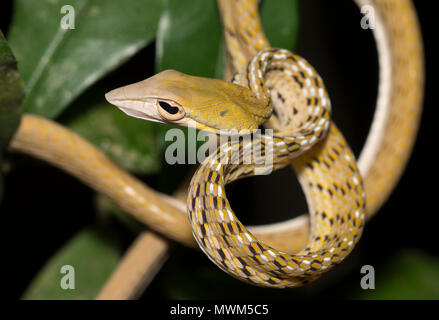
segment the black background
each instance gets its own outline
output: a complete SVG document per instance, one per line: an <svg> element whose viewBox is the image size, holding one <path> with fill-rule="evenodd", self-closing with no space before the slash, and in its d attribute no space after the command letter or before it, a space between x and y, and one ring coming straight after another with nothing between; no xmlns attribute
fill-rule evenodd
<svg viewBox="0 0 439 320"><path fill-rule="evenodd" d="M2 288L9 298L19 298L28 283L48 258L82 227L95 223L93 191L65 173L42 163L36 163L21 155L7 155L11 167L5 178L5 190L3 202L0 206L2 222L2 263L6 268L2 276L7 280L7 287ZM419 248L433 255L439 255L437 235L438 231L437 177L436 142L438 125L435 110L437 106L436 52L437 30L435 18L434 1L414 1L418 12L424 40L426 64L426 91L423 115L418 137L412 156L405 172L391 196L379 212L367 225L355 257L359 264L379 265L386 257L401 248ZM332 100L334 120L342 130L357 156L367 135L373 114L377 90L377 58L372 34L359 28L361 16L353 1L301 0L300 5L300 32L296 51L305 57L318 70L325 82ZM306 212L306 206L299 187L292 172L288 168L266 177L255 177L236 182L227 189L233 207L244 222L255 224L281 221L291 217L292 212L301 213ZM127 74L136 69L136 62L148 58L153 62L154 49L153 44L142 51L119 71ZM0 27L6 34L12 10L11 1L2 1ZM209 264L208 260L197 253L178 247L185 254L198 257L197 263ZM159 284L154 282L144 297L154 296ZM157 176L145 177L146 182L157 189ZM144 78L152 74L153 67L149 66ZM132 235L126 233L126 246L132 239Z"/></svg>

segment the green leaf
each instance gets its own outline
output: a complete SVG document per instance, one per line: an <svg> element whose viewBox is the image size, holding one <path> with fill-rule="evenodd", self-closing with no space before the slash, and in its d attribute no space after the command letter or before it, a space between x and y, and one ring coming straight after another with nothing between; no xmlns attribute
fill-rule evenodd
<svg viewBox="0 0 439 320"><path fill-rule="evenodd" d="M95 228L88 228L78 233L61 249L54 255L40 271L34 279L22 297L24 299L43 299L47 300L60 299L93 299L97 294L117 264L120 254L120 248L111 232L105 233ZM60 284L62 277L68 275L60 272L63 265L71 265L74 269L74 277L75 289L62 289Z"/></svg>
<svg viewBox="0 0 439 320"><path fill-rule="evenodd" d="M188 73L194 75L208 77L213 77L216 72L216 64L220 55L220 45L222 33L217 5L215 0L168 0L168 5L161 17L157 34L156 51L156 70L159 71L172 68L184 73Z"/></svg>
<svg viewBox="0 0 439 320"><path fill-rule="evenodd" d="M439 258L414 249L407 249L393 255L383 267L375 267L376 277L374 290L359 290L355 298L364 299L439 299Z"/></svg>
<svg viewBox="0 0 439 320"><path fill-rule="evenodd" d="M22 109L21 107L24 96L24 85L16 66L16 61L1 31L0 32L0 149L3 149L9 141L12 135L18 126Z"/></svg>
<svg viewBox="0 0 439 320"><path fill-rule="evenodd" d="M218 8L215 0L169 0L168 5L160 21L157 36L156 70L160 71L171 68L194 75L209 77L221 77L223 65L224 51L222 37L222 28ZM298 24L298 0L271 0L262 2L261 17L265 32L272 46L293 50L297 38Z"/></svg>
<svg viewBox="0 0 439 320"><path fill-rule="evenodd" d="M17 70L16 61L12 52L9 47L7 42L4 37L3 33L0 30L0 165L2 162L2 156L3 150L11 138L18 126L22 110L22 101L24 97L24 84L22 78ZM0 174L0 203L3 192L3 179Z"/></svg>
<svg viewBox="0 0 439 320"><path fill-rule="evenodd" d="M25 111L52 118L60 114L73 99L104 75L121 64L154 39L163 4L163 0L149 0L145 1L131 0L117 1L95 0L42 0L36 1L16 0L14 17L9 38L11 45L20 63L18 67L26 82L28 94L24 103ZM65 5L71 5L75 10L75 29L64 29L60 27L61 20L67 13L61 14L60 10Z"/></svg>
<svg viewBox="0 0 439 320"><path fill-rule="evenodd" d="M73 114L69 112L62 121L65 125L92 143L106 154L119 165L123 168L138 174L149 174L158 172L161 164L162 145L157 138L159 127L153 123L146 121L129 117L115 107L108 104L103 97L96 95L84 95L72 105Z"/></svg>
<svg viewBox="0 0 439 320"><path fill-rule="evenodd" d="M293 50L297 41L299 22L299 15L298 0L270 0L268 1L263 1L261 11L261 19L264 31L272 47L277 48L283 48L289 50Z"/></svg>

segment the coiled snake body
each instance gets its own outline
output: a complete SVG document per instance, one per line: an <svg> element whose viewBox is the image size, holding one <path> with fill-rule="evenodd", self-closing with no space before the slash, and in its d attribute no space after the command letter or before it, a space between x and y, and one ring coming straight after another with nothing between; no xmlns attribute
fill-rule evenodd
<svg viewBox="0 0 439 320"><path fill-rule="evenodd" d="M307 220L302 218L268 227L256 227L248 231L237 221L224 197L223 185L245 173L245 165L233 173L233 165L219 168L220 176L207 165L196 176L190 193L194 199L202 199L189 204L195 235L209 256L219 265L234 275L260 285L283 287L299 285L316 278L326 269L339 261L348 254L357 240L364 222L364 205L361 179L355 174L356 168L353 156L337 128L331 123L326 139L293 161L309 204L313 223L309 232ZM375 8L376 20L375 36L377 40L380 62L380 87L376 115L366 146L359 159L359 169L364 178L367 205L366 214L370 217L385 200L402 172L411 150L418 125L422 99L423 77L422 47L417 21L410 0L358 0L359 5L370 4ZM192 244L193 240L181 208L176 202L147 188L134 178L121 170L82 139L57 125L37 117L26 115L11 144L12 149L35 155L65 169L111 198L123 208L158 231L184 243ZM261 29L257 13L257 2L252 0L231 1L219 0L230 54L229 74L236 72L242 73L249 60L260 51L269 48ZM179 108L185 103L169 104L183 92L175 89L161 109L157 109L157 95L154 101L154 114L146 117L152 120L163 119L163 114L174 119L167 119L183 125L187 117L179 118L185 111ZM216 97L224 86L234 92L229 97L233 106L239 106L240 102L234 100L237 86L211 80L202 88L194 86L202 95L191 97L193 107L201 107L196 103L209 101L209 96ZM245 98L251 107L232 108L255 123L267 117L257 111L262 104L249 90L240 87L238 96ZM278 118L272 116L271 126L279 131L291 133L287 116L282 116L283 109L274 105ZM276 70L267 75L267 88L274 88L274 84L281 77ZM178 76L188 84L197 83L196 77ZM219 125L210 118L210 122L202 123L203 129L213 129L209 124ZM201 109L195 108L188 116L196 116ZM130 106L135 110L139 105L135 98ZM301 127L293 118L291 126ZM256 237L267 243L257 242ZM273 250L268 244L281 250ZM299 252L291 256L285 253ZM289 96L282 91L281 96ZM246 81L238 80L241 85Z"/></svg>
<svg viewBox="0 0 439 320"><path fill-rule="evenodd" d="M298 176L305 189L311 210L312 230L310 240L306 248L294 255L288 255L261 242L241 224L233 212L225 195L224 187L228 182L255 174L255 165L244 165L242 159L236 164L222 164L221 159L224 155L224 151L220 149L202 165L193 178L190 187L187 206L194 236L202 249L219 267L238 278L261 286L284 287L298 286L316 279L331 267L341 261L352 249L361 234L364 223L365 196L353 155L342 137L334 126L331 130L337 137L318 147L318 151L302 157ZM252 82L261 81L268 70L280 71L286 77L290 77L296 85L289 89L297 89L288 112L299 118L303 113L303 120L293 135L283 132L286 136L256 142L264 155L268 153L268 145L272 147L275 168L286 166L291 160L310 148L321 139L330 126L329 119L330 102L319 76L306 61L283 50L265 50L257 54L247 69L247 76L250 88L257 91ZM251 153L251 143L226 144L226 150L231 148L232 158L235 151L237 158L246 159L246 153ZM253 67L255 62L263 68L262 72ZM254 74L259 74L260 79L256 80ZM265 60L271 61L264 65ZM338 188L332 192L333 187Z"/></svg>
<svg viewBox="0 0 439 320"><path fill-rule="evenodd" d="M279 131L280 136L269 137L263 136L252 142L227 142L204 162L191 181L187 203L188 213L194 236L201 248L219 267L238 278L263 286L283 287L300 285L314 279L347 256L360 236L364 225L365 196L355 159L343 137L334 126L330 129L334 137L320 147L318 152L305 155L299 165L299 176L310 204L312 220L312 233L307 248L294 255L288 255L261 242L246 229L233 213L224 191L225 184L242 177L254 175L259 163L270 153L273 157L273 167L277 169L287 165L292 159L301 155L322 139L330 127L330 101L320 76L303 58L281 49L261 50L248 64L245 76L240 76L252 92L243 87L222 82L188 76L175 71L166 71L149 79L111 91L107 95L107 99L129 115L148 120L186 125L190 119L200 128L216 132L220 129L244 131L256 128L258 124L267 120L271 114L271 95L274 90L281 90L276 85L291 79L293 85L285 88L282 106L273 106L285 114L290 114L291 121L295 120L296 124L285 125L290 129ZM281 72L280 77L273 81L273 91L268 90L264 79L272 72ZM247 101L245 105L234 103L235 99ZM197 96L207 96L202 102L196 100ZM253 160L246 164L243 159ZM253 92L257 100L251 99Z"/></svg>

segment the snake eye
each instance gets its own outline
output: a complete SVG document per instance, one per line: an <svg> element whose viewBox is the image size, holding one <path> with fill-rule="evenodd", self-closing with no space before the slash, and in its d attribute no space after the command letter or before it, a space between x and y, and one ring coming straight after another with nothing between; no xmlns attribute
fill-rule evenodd
<svg viewBox="0 0 439 320"><path fill-rule="evenodd" d="M164 101L159 100L158 103L158 110L160 114L165 120L174 121L179 120L183 118L185 114L185 112L182 106L181 106L176 103L172 103Z"/></svg>

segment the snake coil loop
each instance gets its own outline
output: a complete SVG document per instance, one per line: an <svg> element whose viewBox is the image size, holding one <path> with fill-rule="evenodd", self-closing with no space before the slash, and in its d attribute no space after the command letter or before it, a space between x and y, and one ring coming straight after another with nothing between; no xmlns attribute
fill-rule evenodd
<svg viewBox="0 0 439 320"><path fill-rule="evenodd" d="M280 72L294 83L296 90L292 100L285 95L283 106L292 113L298 109L296 116L304 119L293 134L286 136L262 137L256 141L248 142L238 139L236 143L228 142L222 146L202 164L191 181L187 204L189 221L195 238L202 249L215 264L228 273L240 279L260 286L279 287L292 287L302 285L316 279L346 257L360 237L364 224L365 197L360 176L352 153L343 139L339 137L339 141L325 141L324 137L329 127L330 101L321 79L314 69L302 58L282 49L268 49L260 52L249 62L247 69L247 79L249 87L261 99L270 100L270 92L266 86L264 78L271 72ZM326 154L322 148L317 148L312 157L306 156L304 162L308 172L301 173L306 188L310 188L317 179L316 186L321 192L307 192L311 210L312 235L307 247L295 255L288 255L261 242L239 221L233 212L225 194L225 185L234 180L256 174L258 159L253 157L254 163L248 165L243 161L255 155L272 155L274 168L279 169L317 144L320 141L338 153L327 168L320 158ZM327 184L337 186L338 191L328 200L323 186ZM314 168L322 170L326 167L327 173L314 178ZM239 159L235 163L229 159Z"/></svg>

